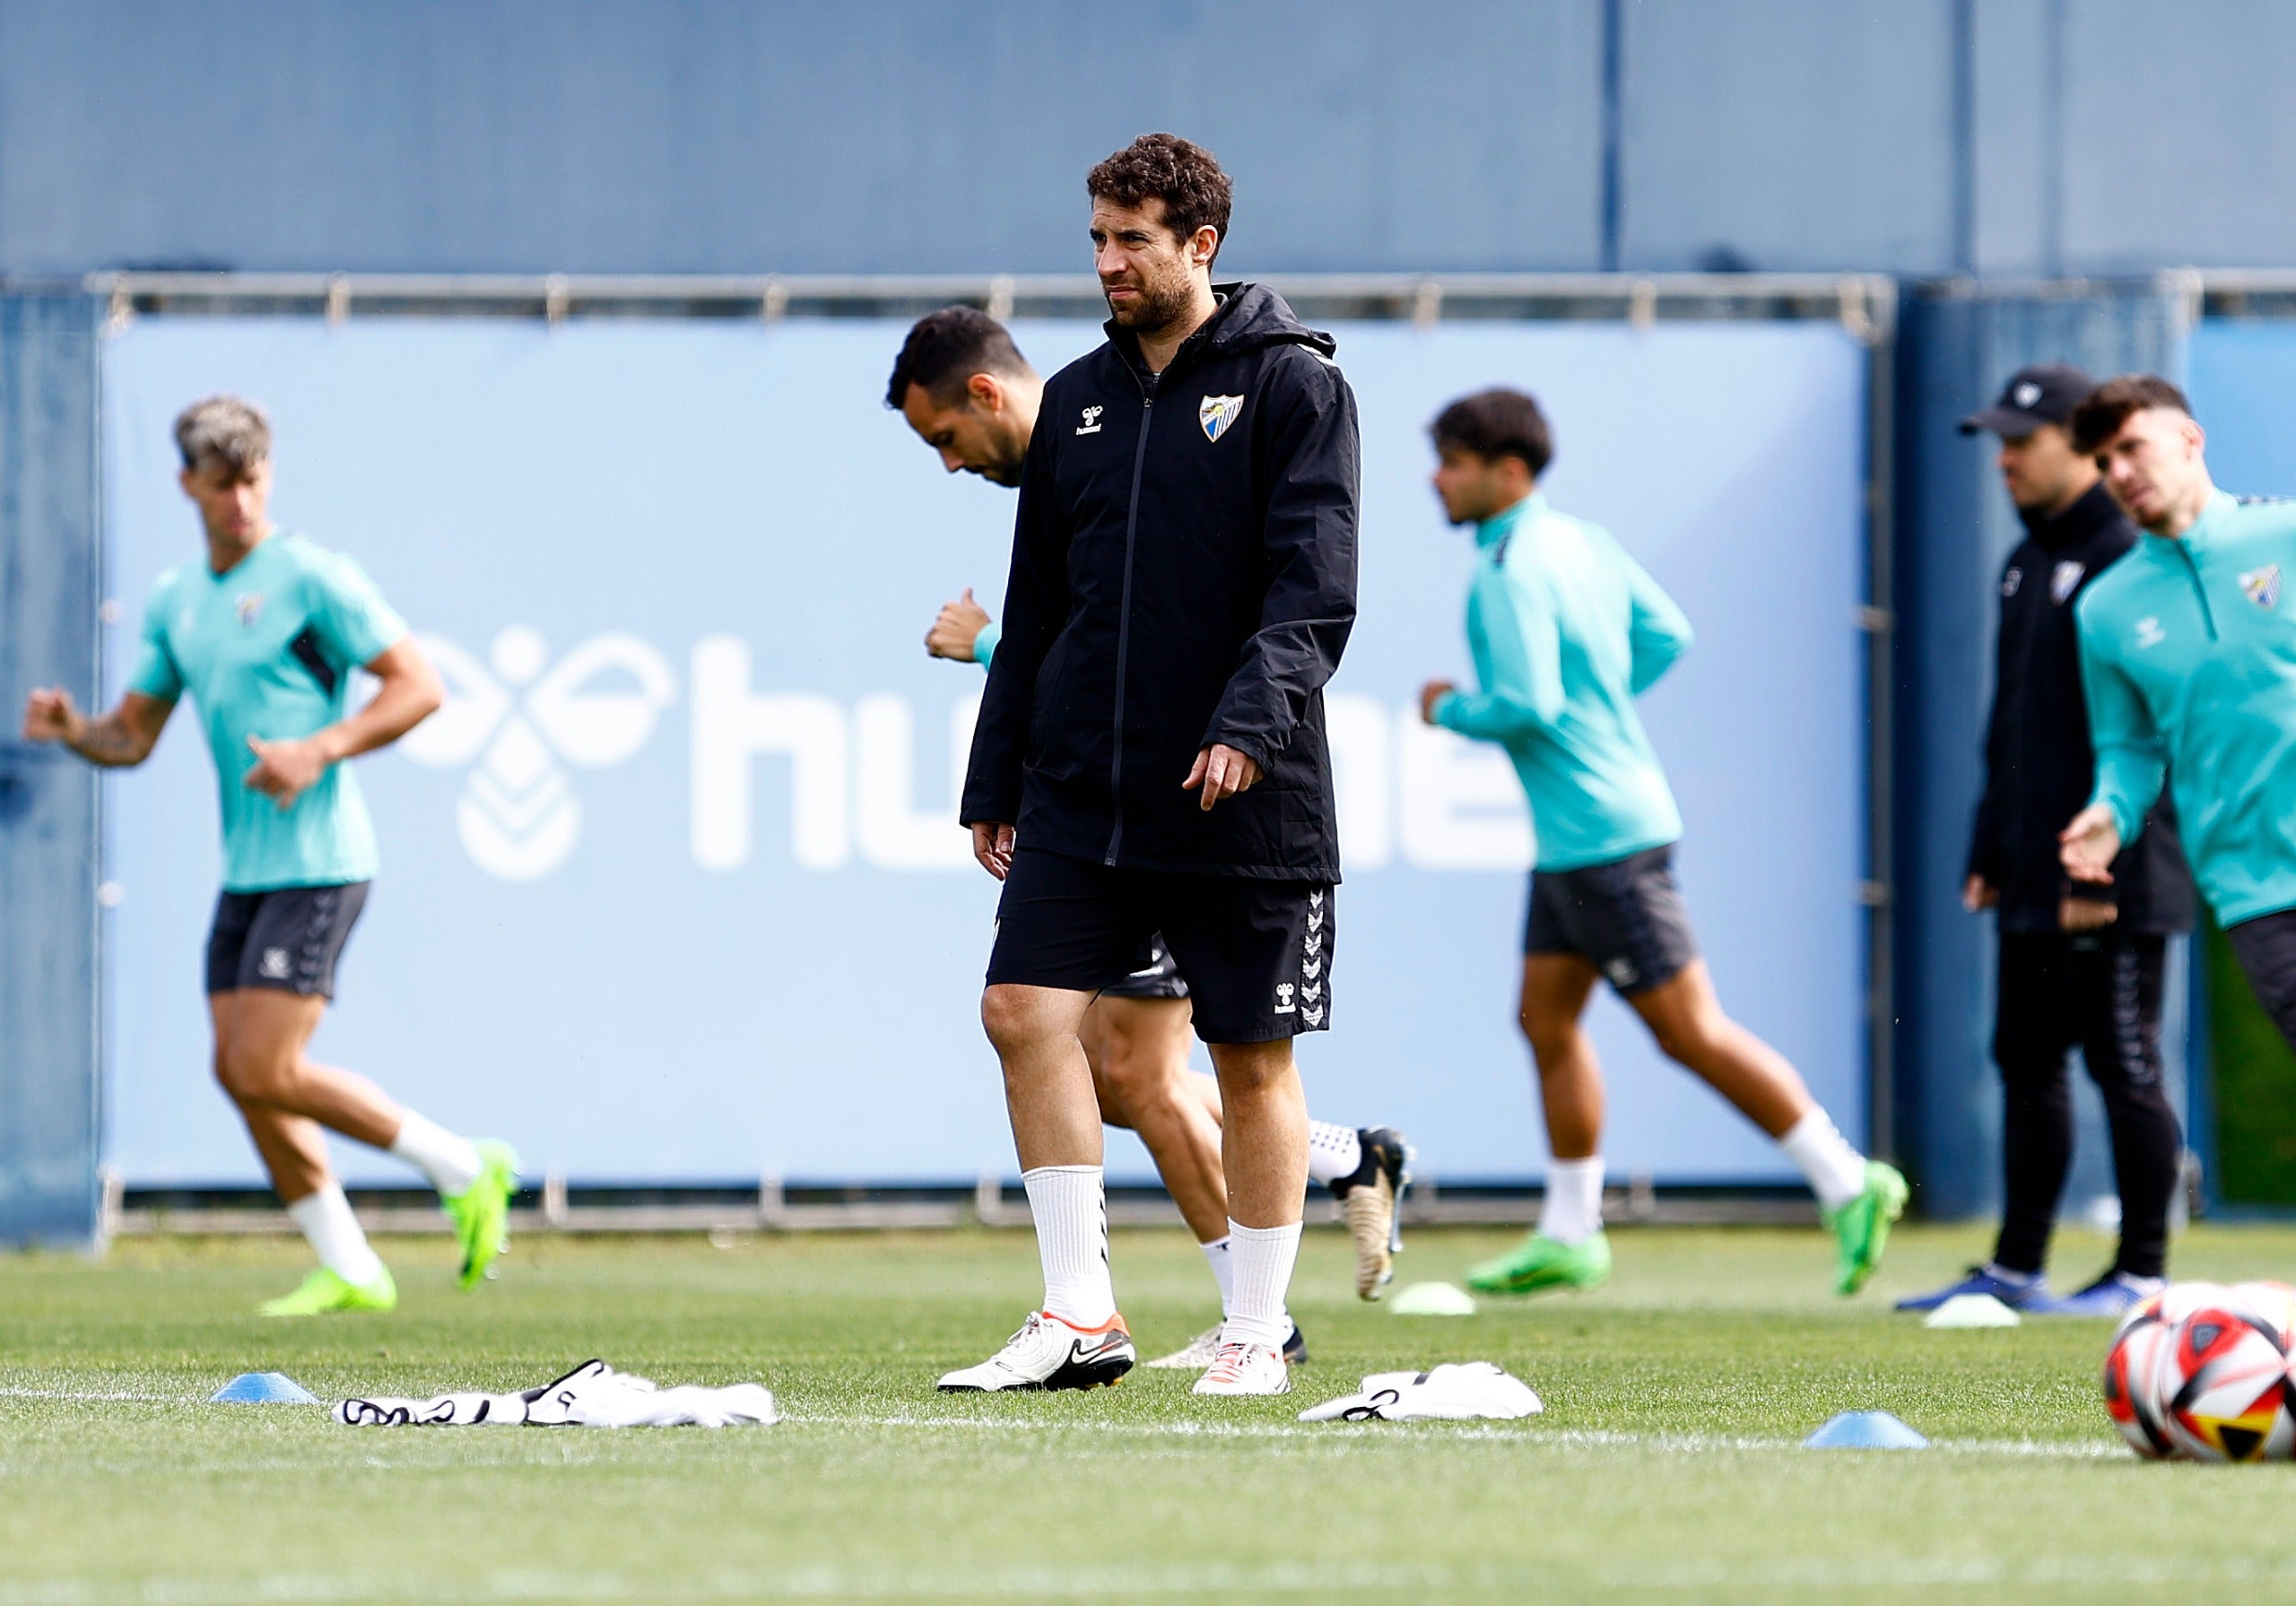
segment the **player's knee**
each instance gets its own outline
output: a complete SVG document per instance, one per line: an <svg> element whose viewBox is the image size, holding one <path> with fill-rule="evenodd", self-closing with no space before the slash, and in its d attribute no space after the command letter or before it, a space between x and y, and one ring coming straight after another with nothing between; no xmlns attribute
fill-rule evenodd
<svg viewBox="0 0 2296 1606"><path fill-rule="evenodd" d="M1580 1029L1575 1020L1557 1019L1535 1010L1526 1008L1518 1012L1518 1024L1532 1052L1535 1061L1543 1066L1557 1063L1567 1057L1577 1045Z"/></svg>
<svg viewBox="0 0 2296 1606"><path fill-rule="evenodd" d="M225 1090L236 1100L261 1103L273 1101L289 1089L295 1068L294 1055L279 1054L267 1045L227 1045L218 1049L215 1074Z"/></svg>
<svg viewBox="0 0 2296 1606"><path fill-rule="evenodd" d="M1032 1007L1024 989L992 985L984 991L981 1006L981 1021L992 1046L1003 1055L1030 1046L1043 1031L1041 1011Z"/></svg>

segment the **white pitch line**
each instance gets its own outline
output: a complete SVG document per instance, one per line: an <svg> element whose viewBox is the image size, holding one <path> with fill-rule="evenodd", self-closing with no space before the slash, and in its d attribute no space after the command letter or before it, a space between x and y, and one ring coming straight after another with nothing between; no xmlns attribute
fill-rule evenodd
<svg viewBox="0 0 2296 1606"><path fill-rule="evenodd" d="M787 1414L781 1420L791 1426L1030 1433L1062 1433L1175 1438L1323 1440L1340 1444L1356 1437L1391 1434L1397 1426L1421 1428L1451 1441L1500 1441L1559 1448L1639 1448L1694 1454L1771 1452L1805 1448L1799 1438L1774 1437L1633 1432L1442 1421L1404 1425L1358 1423L1297 1424L1244 1424L1211 1421L1129 1422L1104 1420L1034 1421L911 1415L853 1416ZM1950 1454L2074 1460L2118 1459L2127 1453L2117 1441L1935 1439L1929 1447ZM211 1402L200 1396L0 1386L0 1397L83 1402L194 1405Z"/></svg>

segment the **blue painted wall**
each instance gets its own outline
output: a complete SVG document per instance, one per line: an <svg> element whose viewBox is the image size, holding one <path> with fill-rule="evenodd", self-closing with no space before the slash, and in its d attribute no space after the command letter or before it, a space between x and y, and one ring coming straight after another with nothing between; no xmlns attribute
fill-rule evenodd
<svg viewBox="0 0 2296 1606"><path fill-rule="evenodd" d="M359 7L259 0L0 0L0 274L188 263L248 269L734 272L1073 270L1083 266L1081 177L1091 162L1144 128L1172 126L1213 146L1240 181L1232 261L1239 269L1671 269L1718 261L1758 267L2024 273L2296 263L2296 105L2281 81L2296 51L2296 8L2263 0L2186 0L2169 20L2149 0L1434 0L1404 8L1365 0L1161 0L1117 10L1058 0L855 0L832 7L705 0L500 0Z"/></svg>
<svg viewBox="0 0 2296 1606"><path fill-rule="evenodd" d="M53 747L18 741L22 698L32 686L64 685L84 708L98 700L101 569L96 429L100 380L96 308L83 297L0 297L0 1244L85 1241L94 1233L97 1206L99 859L98 780L87 767Z"/></svg>

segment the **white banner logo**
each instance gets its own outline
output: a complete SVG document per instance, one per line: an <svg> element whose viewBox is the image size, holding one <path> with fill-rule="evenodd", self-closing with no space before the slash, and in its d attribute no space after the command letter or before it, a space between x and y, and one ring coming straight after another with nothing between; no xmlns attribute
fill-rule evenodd
<svg viewBox="0 0 2296 1606"><path fill-rule="evenodd" d="M562 763L591 768L617 764L634 757L650 740L661 712L675 699L674 679L659 652L635 635L613 631L591 637L553 665L542 634L527 625L510 625L496 634L485 664L452 641L427 634L417 640L439 670L448 691L446 705L399 742L413 761L433 768L453 768L475 761L456 808L458 836L473 860L484 871L505 881L528 881L548 874L567 862L579 838L582 810ZM631 686L596 685L600 680L626 679Z"/></svg>

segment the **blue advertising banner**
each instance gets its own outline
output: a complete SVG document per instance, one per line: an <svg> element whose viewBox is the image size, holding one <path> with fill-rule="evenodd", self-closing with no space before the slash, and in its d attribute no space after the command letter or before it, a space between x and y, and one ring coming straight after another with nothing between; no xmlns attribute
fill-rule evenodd
<svg viewBox="0 0 2296 1606"><path fill-rule="evenodd" d="M114 693L155 577L203 555L195 517L177 489L169 421L187 401L222 390L259 399L277 430L275 518L358 559L415 628L450 686L449 706L395 750L360 761L385 862L316 1048L442 1122L514 1140L530 1166L591 1182L789 1177L944 1181L1016 1168L977 1006L996 889L971 862L952 803L981 673L926 657L920 641L938 605L969 586L994 610L1008 556L1011 493L944 472L881 399L902 322L358 322L150 317L109 342L104 380ZM1690 612L1700 644L1645 704L1689 822L1682 875L1726 1002L1794 1058L1847 1130L1864 1129L1862 560L1865 352L1831 324L1605 325L1341 326L1340 359L1361 402L1365 475L1361 621L1329 700L1346 871L1332 1031L1302 1047L1312 1108L1327 1119L1402 1126L1439 1177L1535 1178L1544 1150L1514 1006L1529 828L1504 759L1417 723L1415 689L1465 670L1461 616L1472 543L1439 517L1424 425L1450 396L1498 382L1533 389L1556 424L1555 502L1609 525ZM109 1159L132 1183L254 1181L245 1135L209 1079L199 953L218 878L213 776L191 718L177 718L151 763L109 786ZM1612 1168L1666 1181L1785 1179L1775 1149L1656 1052L1609 997L1594 1017L1613 1089ZM1088 322L1020 323L1016 337L1048 372L1100 338ZM1112 1176L1152 1174L1129 1137L1111 1142ZM397 1170L345 1145L352 1176Z"/></svg>

